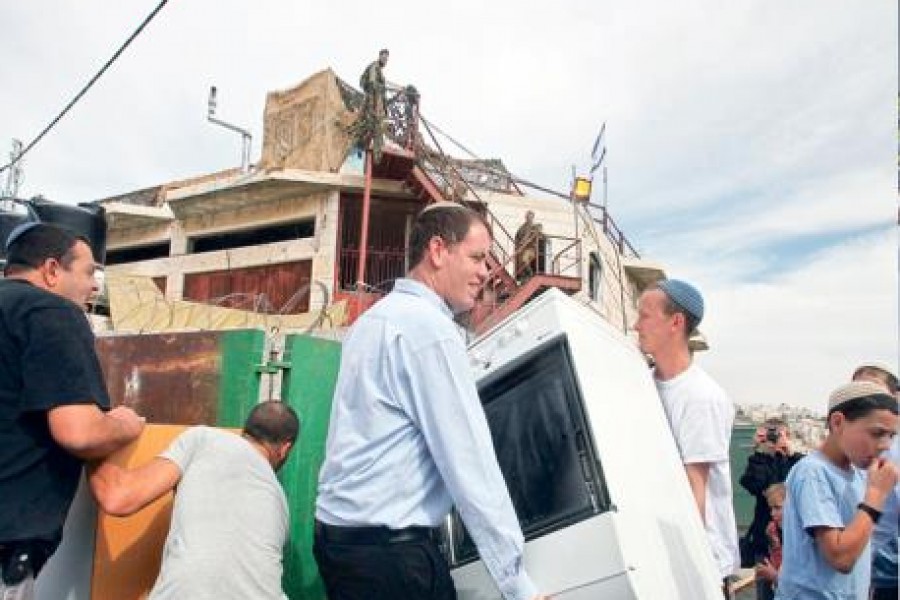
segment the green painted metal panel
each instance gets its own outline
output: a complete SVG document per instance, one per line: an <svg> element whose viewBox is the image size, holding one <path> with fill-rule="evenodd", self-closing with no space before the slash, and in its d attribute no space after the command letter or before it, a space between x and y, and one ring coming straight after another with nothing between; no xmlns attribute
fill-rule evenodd
<svg viewBox="0 0 900 600"><path fill-rule="evenodd" d="M340 362L340 343L301 335L291 335L286 337L284 362L289 364L282 385L282 399L297 411L301 420L300 438L289 459L280 471L279 476L287 494L291 515L291 532L289 544L284 553L284 591L291 600L325 600L325 595L312 552L316 490L319 470L323 460L332 400Z"/></svg>
<svg viewBox="0 0 900 600"><path fill-rule="evenodd" d="M249 412L258 401L260 380L257 368L262 361L266 335L260 330L235 330L222 332L220 348L221 354L221 375L216 426L241 428Z"/></svg>

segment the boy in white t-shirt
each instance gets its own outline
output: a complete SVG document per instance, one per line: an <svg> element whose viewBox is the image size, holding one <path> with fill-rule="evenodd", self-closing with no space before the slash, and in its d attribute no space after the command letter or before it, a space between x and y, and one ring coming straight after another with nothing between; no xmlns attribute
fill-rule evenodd
<svg viewBox="0 0 900 600"><path fill-rule="evenodd" d="M734 417L734 406L725 392L709 375L693 362L688 341L703 317L704 305L702 297L694 287L682 281L667 278L644 292L639 299L636 329L641 350L652 357L655 364L654 379L685 468L689 483L705 526L712 551L723 580L723 592L726 598L731 598L728 581L739 567L737 531L733 509L729 457L730 438Z"/></svg>

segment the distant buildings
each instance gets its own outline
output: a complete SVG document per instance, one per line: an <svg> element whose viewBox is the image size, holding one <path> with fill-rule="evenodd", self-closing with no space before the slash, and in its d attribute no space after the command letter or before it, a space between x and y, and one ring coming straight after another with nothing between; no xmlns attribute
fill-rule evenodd
<svg viewBox="0 0 900 600"><path fill-rule="evenodd" d="M780 419L788 425L794 450L805 453L818 447L825 438L827 431L825 417L808 408L781 404L777 406L767 405L737 405L737 421L759 426L769 419Z"/></svg>
<svg viewBox="0 0 900 600"><path fill-rule="evenodd" d="M746 468L750 456L755 450L755 430L769 419L780 419L788 425L792 451L807 454L820 446L827 432L825 418L809 409L782 404L777 406L765 405L736 405L736 416L730 448L733 500L738 528L742 534L749 527L754 513L755 497L751 495L740 485L739 481Z"/></svg>

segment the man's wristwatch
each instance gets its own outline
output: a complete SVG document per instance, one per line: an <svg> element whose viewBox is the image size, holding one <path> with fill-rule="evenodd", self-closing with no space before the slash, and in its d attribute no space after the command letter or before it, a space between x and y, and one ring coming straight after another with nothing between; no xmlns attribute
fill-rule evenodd
<svg viewBox="0 0 900 600"><path fill-rule="evenodd" d="M872 519L873 523L877 523L882 515L882 511L878 510L867 504L861 501L857 506L857 508L865 513Z"/></svg>

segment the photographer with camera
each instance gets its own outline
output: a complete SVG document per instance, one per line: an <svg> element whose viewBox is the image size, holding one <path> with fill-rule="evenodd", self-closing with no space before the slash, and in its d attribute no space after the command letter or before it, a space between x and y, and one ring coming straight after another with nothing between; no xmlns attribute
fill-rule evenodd
<svg viewBox="0 0 900 600"><path fill-rule="evenodd" d="M755 497L756 501L753 520L746 534L740 541L742 567L752 567L768 556L769 550L766 529L771 519L769 504L765 496L765 490L774 484L784 482L792 466L805 456L800 453L792 453L790 449L788 428L784 422L778 419L769 419L756 432L754 442L754 453L749 457L747 466L739 481L742 486ZM774 597L774 591L770 583L763 579L757 579L757 600L769 600Z"/></svg>

